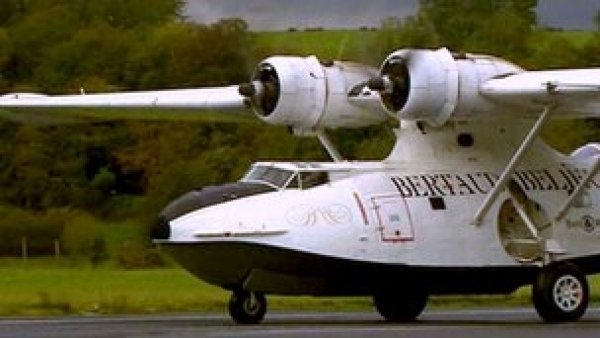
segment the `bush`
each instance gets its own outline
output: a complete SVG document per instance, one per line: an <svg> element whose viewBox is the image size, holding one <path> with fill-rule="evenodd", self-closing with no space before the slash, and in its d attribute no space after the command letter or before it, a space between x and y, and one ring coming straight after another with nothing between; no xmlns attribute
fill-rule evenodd
<svg viewBox="0 0 600 338"><path fill-rule="evenodd" d="M55 254L55 242L60 238L65 223L69 216L70 212L63 209L55 209L42 213L33 213L17 208L4 206L0 206L0 212L3 216L0 222L0 256L11 256L16 257L24 255L31 256L47 256Z"/></svg>
<svg viewBox="0 0 600 338"><path fill-rule="evenodd" d="M75 212L66 222L61 237L61 243L66 254L73 257L82 257L89 258L93 265L97 265L108 258L105 240L102 229L106 226L90 215L83 212Z"/></svg>
<svg viewBox="0 0 600 338"><path fill-rule="evenodd" d="M116 258L116 262L119 267L129 270L138 269L142 269L164 267L168 265L162 254L158 248L135 242L124 243Z"/></svg>

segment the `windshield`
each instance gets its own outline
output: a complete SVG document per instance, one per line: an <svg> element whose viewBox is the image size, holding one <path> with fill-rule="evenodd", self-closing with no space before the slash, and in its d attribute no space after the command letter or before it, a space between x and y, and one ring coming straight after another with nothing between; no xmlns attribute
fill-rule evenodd
<svg viewBox="0 0 600 338"><path fill-rule="evenodd" d="M271 166L255 165L248 171L242 181L265 183L279 189L287 188L298 189L306 189L327 183L329 182L329 177L327 172L323 171L293 171Z"/></svg>
<svg viewBox="0 0 600 338"><path fill-rule="evenodd" d="M253 166L246 175L243 179L243 181L248 181L261 182L278 188L282 188L286 187L291 180L295 174L294 172L273 167L269 166Z"/></svg>

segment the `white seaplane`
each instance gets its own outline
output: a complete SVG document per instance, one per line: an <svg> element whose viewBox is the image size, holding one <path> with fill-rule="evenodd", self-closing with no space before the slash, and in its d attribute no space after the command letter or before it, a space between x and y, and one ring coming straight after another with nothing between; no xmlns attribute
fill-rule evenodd
<svg viewBox="0 0 600 338"><path fill-rule="evenodd" d="M296 134L317 136L331 156L331 162L258 162L238 182L195 190L175 200L162 211L153 230L153 239L169 250L180 265L199 278L233 292L228 309L236 323L260 323L268 309L265 294L335 296L372 295L376 309L388 321L412 321L420 315L430 295L451 294L507 294L524 285L532 285L532 302L544 322L576 321L585 313L590 295L586 276L600 271L600 144L588 144L569 154L560 154L537 136L550 118L574 119L600 117L600 69L528 71L497 57L452 52L444 48L436 50L401 49L388 56L379 70L351 62L321 62L315 57L273 56L262 61L248 84L218 88L59 96L20 93L1 96L0 109L5 117L26 119L44 114L85 116L92 109L176 108L201 116L203 111L223 111L223 116L234 115L249 107L267 124L289 126ZM331 128L353 128L379 124L389 119L398 119L395 147L382 161L345 161L325 132Z"/></svg>

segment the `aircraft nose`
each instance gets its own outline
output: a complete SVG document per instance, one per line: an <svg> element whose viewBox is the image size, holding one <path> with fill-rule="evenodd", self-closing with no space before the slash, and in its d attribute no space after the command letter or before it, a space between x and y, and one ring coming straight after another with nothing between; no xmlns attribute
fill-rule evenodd
<svg viewBox="0 0 600 338"><path fill-rule="evenodd" d="M171 232L171 228L169 223L169 219L163 215L159 215L156 221L151 230L152 239L157 240L166 240L170 238Z"/></svg>
<svg viewBox="0 0 600 338"><path fill-rule="evenodd" d="M152 238L156 240L166 240L170 238L172 234L170 222L184 215L197 210L217 204L241 198L273 191L276 190L268 185L249 183L237 182L218 186L211 186L189 192L174 200L161 211L151 230Z"/></svg>

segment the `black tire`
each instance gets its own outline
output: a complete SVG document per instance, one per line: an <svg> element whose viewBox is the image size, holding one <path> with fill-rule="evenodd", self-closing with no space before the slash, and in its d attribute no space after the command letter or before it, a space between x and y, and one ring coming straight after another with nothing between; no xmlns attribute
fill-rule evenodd
<svg viewBox="0 0 600 338"><path fill-rule="evenodd" d="M380 315L388 322L408 322L415 321L425 308L428 298L428 294L422 290L412 289L408 289L401 293L397 291L377 292L373 297L375 307Z"/></svg>
<svg viewBox="0 0 600 338"><path fill-rule="evenodd" d="M263 293L241 290L239 291L235 291L232 295L229 302L229 312L232 319L239 324L257 324L262 321L267 311L267 303L266 298Z"/></svg>
<svg viewBox="0 0 600 338"><path fill-rule="evenodd" d="M554 323L575 321L581 318L585 312L587 308L589 300L589 288L587 280L585 276L575 265L565 263L555 265L551 265L540 271L532 287L532 300L536 310L541 318L548 323Z"/></svg>

